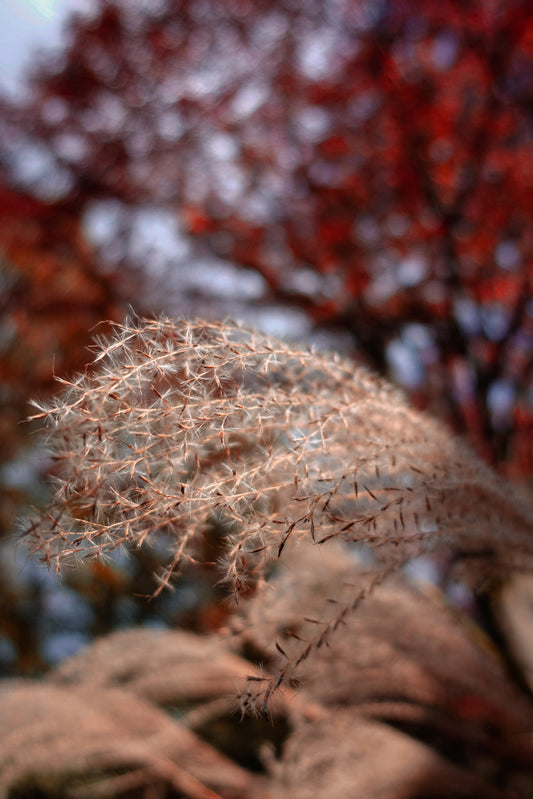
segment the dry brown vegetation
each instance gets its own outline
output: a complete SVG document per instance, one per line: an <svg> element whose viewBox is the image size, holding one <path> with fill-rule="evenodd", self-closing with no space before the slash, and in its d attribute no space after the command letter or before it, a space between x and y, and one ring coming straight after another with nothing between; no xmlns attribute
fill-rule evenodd
<svg viewBox="0 0 533 799"><path fill-rule="evenodd" d="M324 598L358 575L357 564L348 564L344 552L304 548L304 553L291 553L286 570L273 579L268 603L257 593L247 604L247 616L233 629L206 637L175 630L130 630L113 633L58 667L41 682L27 680L5 681L0 687L0 793L7 797L39 796L90 799L101 797L189 797L193 799L255 799L364 796L397 799L404 797L511 797L531 795L531 731L533 707L512 683L504 665L485 637L473 634L459 614L450 614L437 591L416 593L400 576L365 601L327 648L323 646L301 674L304 686L295 694L290 688L272 698L270 719L241 717L233 697L245 673L253 680L262 676L264 666L275 659L275 635L284 643L302 622L301 612L320 609ZM265 664L259 668L242 655L252 653Z"/></svg>
<svg viewBox="0 0 533 799"><path fill-rule="evenodd" d="M145 796L154 777L163 796L323 796L410 797L433 796L529 796L531 789L533 706L488 638L445 599L439 588L415 589L406 581L402 567L422 554L441 563L441 585L458 576L486 589L533 564L532 514L525 503L442 426L408 406L400 394L378 378L335 355L300 350L234 324L162 319L134 320L116 326L114 338L99 342L92 368L65 384L62 397L36 415L47 419L56 474L56 493L49 509L35 517L27 533L32 546L47 562L66 563L75 556L104 558L118 547L141 547L145 541L162 537L173 550L159 587L170 589L182 566L202 565L202 541L209 526L223 530L222 575L239 607L226 633L201 639L181 633L123 632L96 644L37 685L28 682L6 685L1 699L6 763L0 771L6 789L44 772L100 775L103 785L64 790L61 796ZM253 763L265 773L252 778L248 760L215 785L207 779L187 747L208 746L182 736L183 728L208 739L213 751L239 740L238 712L230 732L222 720L228 717L227 697L239 693L240 711L267 710L287 741L266 752L264 728ZM41 745L44 760L25 760L16 749L21 740ZM71 700L77 708L76 756L68 761ZM128 719L138 713L151 719L153 737ZM43 704L42 721L20 709ZM168 718L168 708L179 706L182 719ZM58 738L45 738L52 721ZM107 781L119 769L117 789ZM239 760L234 750L223 757Z"/></svg>

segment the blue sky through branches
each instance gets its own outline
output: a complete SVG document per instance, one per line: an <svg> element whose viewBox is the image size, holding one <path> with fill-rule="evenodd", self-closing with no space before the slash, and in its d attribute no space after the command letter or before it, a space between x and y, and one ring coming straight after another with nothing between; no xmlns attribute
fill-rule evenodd
<svg viewBox="0 0 533 799"><path fill-rule="evenodd" d="M94 5L93 0L5 0L0 5L0 24L3 34L0 52L0 91L15 94L22 88L24 71L31 62L32 55L36 48L54 48L59 46L66 17L73 11L88 12Z"/></svg>

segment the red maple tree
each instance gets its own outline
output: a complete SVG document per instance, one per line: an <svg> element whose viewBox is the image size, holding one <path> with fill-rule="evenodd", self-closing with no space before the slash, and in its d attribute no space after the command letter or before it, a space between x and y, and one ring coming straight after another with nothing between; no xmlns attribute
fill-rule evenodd
<svg viewBox="0 0 533 799"><path fill-rule="evenodd" d="M394 0L296 4L288 0L255 6L247 0L159 2L143 6L120 0L100 0L91 16L72 19L65 52L34 67L27 99L1 106L2 148L9 182L20 184L83 224L98 207L115 220L107 234L93 240L95 260L126 266L135 262L134 210L146 206L171 213L181 230L218 258L258 271L266 282L263 301L274 300L304 309L317 327L347 331L367 362L401 380L419 406L431 408L468 436L485 458L514 476L531 474L533 300L533 195L533 8L524 0L496 4L489 0ZM21 169L25 148L38 149L54 180ZM164 306L166 284L154 291ZM147 310L137 295L136 308Z"/></svg>

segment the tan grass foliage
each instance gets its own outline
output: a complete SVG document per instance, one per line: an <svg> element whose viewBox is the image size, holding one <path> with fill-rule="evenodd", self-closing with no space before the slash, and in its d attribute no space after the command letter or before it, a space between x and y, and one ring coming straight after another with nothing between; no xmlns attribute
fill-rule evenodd
<svg viewBox="0 0 533 799"><path fill-rule="evenodd" d="M450 606L438 589L428 585L415 588L398 574L370 596L346 620L342 630L317 651L312 659L302 663L297 673L305 699L323 708L349 710L357 718L365 717L387 721L417 731L424 741L447 740L460 747L465 761L473 754L472 767L474 772L475 752L482 750L504 761L508 758L523 765L529 763L533 752L531 734L533 720L531 703L513 682L505 664L493 643L468 617ZM309 547L299 547L273 581L267 599L254 598L247 606L240 633L247 646L258 653L274 672L280 657L276 644L289 654L312 636L312 627L327 628L346 592L350 593L362 567L350 562L342 550L325 552Z"/></svg>
<svg viewBox="0 0 533 799"><path fill-rule="evenodd" d="M93 644L39 682L12 679L0 682L0 797L50 796L71 799L181 797L188 799L343 799L347 796L363 796L367 799L437 799L498 799L527 796L533 785L532 706L511 684L498 658L444 607L437 597L416 597L402 580L370 597L328 648L321 648L313 662L315 673L296 695L289 689L272 701L273 719L260 727L229 712L232 695L243 673L259 678L261 672L237 653L253 644L257 655L266 661L273 656L271 635L279 632L282 619L301 623L300 610L319 590L328 596L347 575L342 554L329 553L324 564L318 564L314 554L299 563L294 599L285 588L283 572L271 582L276 599L268 616L261 613L262 595L252 597L246 625L248 636L212 635L203 637L180 631L139 629L118 632ZM253 746L264 773L251 772L245 758ZM286 726L283 745L274 751L272 738L282 721ZM385 652L378 643L396 628ZM412 614L416 598L422 601L421 613ZM444 652L455 657L447 667Z"/></svg>
<svg viewBox="0 0 533 799"><path fill-rule="evenodd" d="M216 658L209 670L212 680L211 695L228 702L224 692L235 680L236 669L231 654L215 644L185 634L145 630L117 634L86 651L81 658L41 683L25 680L7 680L0 683L0 796L7 797L10 791L18 790L25 795L45 795L70 797L77 799L127 795L166 796L168 792L191 799L246 799L261 794L251 774L200 739L189 729L158 706L153 697L169 699L179 708L192 677L174 694L170 672L153 672L162 660L173 664L178 675L197 660L199 652ZM190 690L185 705L194 701L203 684L200 676L195 690ZM163 698L151 682L155 676L162 685ZM153 649L156 654L154 662L147 656ZM196 662L194 674L202 671ZM249 666L242 660L241 671Z"/></svg>

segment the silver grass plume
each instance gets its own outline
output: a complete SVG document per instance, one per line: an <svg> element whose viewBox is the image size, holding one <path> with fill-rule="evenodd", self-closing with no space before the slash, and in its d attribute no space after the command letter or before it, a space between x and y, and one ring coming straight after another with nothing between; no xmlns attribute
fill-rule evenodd
<svg viewBox="0 0 533 799"><path fill-rule="evenodd" d="M89 371L63 383L63 394L33 417L46 419L58 475L52 504L32 521L26 533L46 561L60 563L70 555L101 556L122 545L139 548L148 538L161 534L171 537L174 552L160 582L167 587L184 561L194 563L198 542L210 520L215 519L228 531L223 577L237 600L250 582L260 588L271 565L290 543L295 550L303 538L319 547L329 541L356 542L373 552L373 567L358 577L350 602L341 605L335 616L291 652L279 649L283 664L278 673L244 698L245 705L268 701L275 690L291 679L301 662L323 644L368 593L415 556L439 550L447 552L452 563L479 579L533 566L533 513L505 484L442 425L409 407L402 395L383 380L335 354L299 349L236 324L159 318L115 325L113 338L96 342L97 354Z"/></svg>

